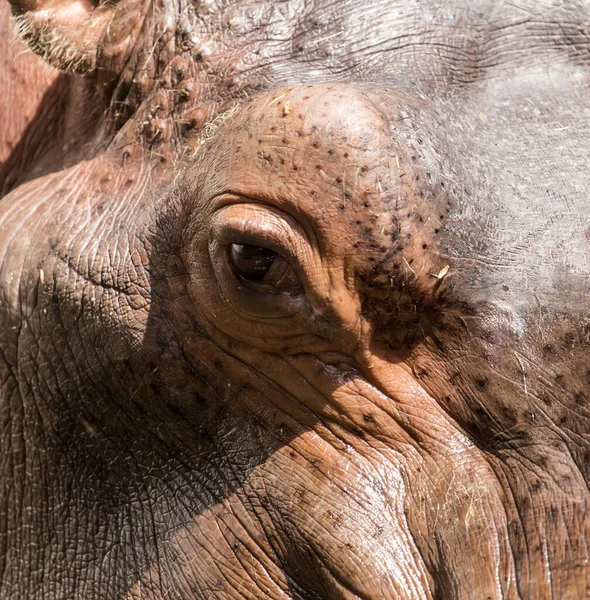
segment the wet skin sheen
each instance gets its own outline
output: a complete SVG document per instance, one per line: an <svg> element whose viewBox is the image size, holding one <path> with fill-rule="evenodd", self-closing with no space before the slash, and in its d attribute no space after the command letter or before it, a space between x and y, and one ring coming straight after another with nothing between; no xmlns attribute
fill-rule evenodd
<svg viewBox="0 0 590 600"><path fill-rule="evenodd" d="M583 2L487 3L339 2L157 2L85 3L11 0L22 33L33 49L62 74L0 45L0 70L13 87L3 106L16 116L0 145L0 320L0 599L88 599L581 599L590 596L589 530L590 422L590 175L589 6ZM37 100L36 116L16 100L27 86ZM22 78L9 75L21 59Z"/></svg>

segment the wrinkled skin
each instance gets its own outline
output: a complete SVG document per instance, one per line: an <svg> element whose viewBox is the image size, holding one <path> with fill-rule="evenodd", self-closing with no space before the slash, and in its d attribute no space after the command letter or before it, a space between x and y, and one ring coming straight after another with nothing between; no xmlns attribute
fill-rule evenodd
<svg viewBox="0 0 590 600"><path fill-rule="evenodd" d="M0 41L0 70L15 92L4 100L0 214L0 597L8 599L363 598L573 599L590 597L588 490L590 455L590 200L590 5L582 2L319 2L161 2L80 3L13 0L23 37L60 73ZM248 244L277 253L268 281L240 279L234 244Z"/></svg>

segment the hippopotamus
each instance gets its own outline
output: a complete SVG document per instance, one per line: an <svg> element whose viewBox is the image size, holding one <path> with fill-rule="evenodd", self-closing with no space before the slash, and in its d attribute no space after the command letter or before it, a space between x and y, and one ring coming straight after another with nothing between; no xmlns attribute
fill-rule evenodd
<svg viewBox="0 0 590 600"><path fill-rule="evenodd" d="M590 595L590 4L582 0L473 1L397 0L193 0L11 0L0 8L0 162L0 598L13 600L316 599L583 599Z"/></svg>

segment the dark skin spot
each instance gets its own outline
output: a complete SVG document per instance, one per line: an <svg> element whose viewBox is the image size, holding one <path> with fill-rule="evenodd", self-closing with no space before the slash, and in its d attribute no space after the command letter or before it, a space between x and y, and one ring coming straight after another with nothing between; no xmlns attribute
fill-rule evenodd
<svg viewBox="0 0 590 600"><path fill-rule="evenodd" d="M181 408L177 406L172 404L168 404L168 408L171 410L169 411L177 417L180 418L186 417L185 416Z"/></svg>
<svg viewBox="0 0 590 600"><path fill-rule="evenodd" d="M360 438L364 438L366 434L365 433L364 431L359 428L355 427L353 428L352 429L352 433L358 437Z"/></svg>
<svg viewBox="0 0 590 600"><path fill-rule="evenodd" d="M577 404L584 404L585 402L585 398L583 393L578 391L577 390L574 394L574 399Z"/></svg>
<svg viewBox="0 0 590 600"><path fill-rule="evenodd" d="M509 407L505 406L501 406L501 411L504 417L515 423L517 422L516 414L515 414L514 410Z"/></svg>
<svg viewBox="0 0 590 600"><path fill-rule="evenodd" d="M488 382L487 378L483 377L477 379L476 383L479 388L483 390L484 389L486 388Z"/></svg>
<svg viewBox="0 0 590 600"><path fill-rule="evenodd" d="M552 405L552 401L551 400L548 396L543 394L543 395L540 396L541 399L547 406L551 406Z"/></svg>
<svg viewBox="0 0 590 600"><path fill-rule="evenodd" d="M480 406L478 406L475 410L475 414L481 417L486 417L488 416L484 408Z"/></svg>
<svg viewBox="0 0 590 600"><path fill-rule="evenodd" d="M572 332L568 332L564 337L564 345L569 348L572 348L575 344L575 334Z"/></svg>

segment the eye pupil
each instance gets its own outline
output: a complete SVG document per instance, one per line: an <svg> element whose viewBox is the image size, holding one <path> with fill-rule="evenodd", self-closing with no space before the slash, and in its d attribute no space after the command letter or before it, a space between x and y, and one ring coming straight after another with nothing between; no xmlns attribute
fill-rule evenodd
<svg viewBox="0 0 590 600"><path fill-rule="evenodd" d="M231 244L230 249L230 254L231 262L237 274L249 281L254 281L259 282L263 280L277 256L277 253L267 248L245 244Z"/></svg>

